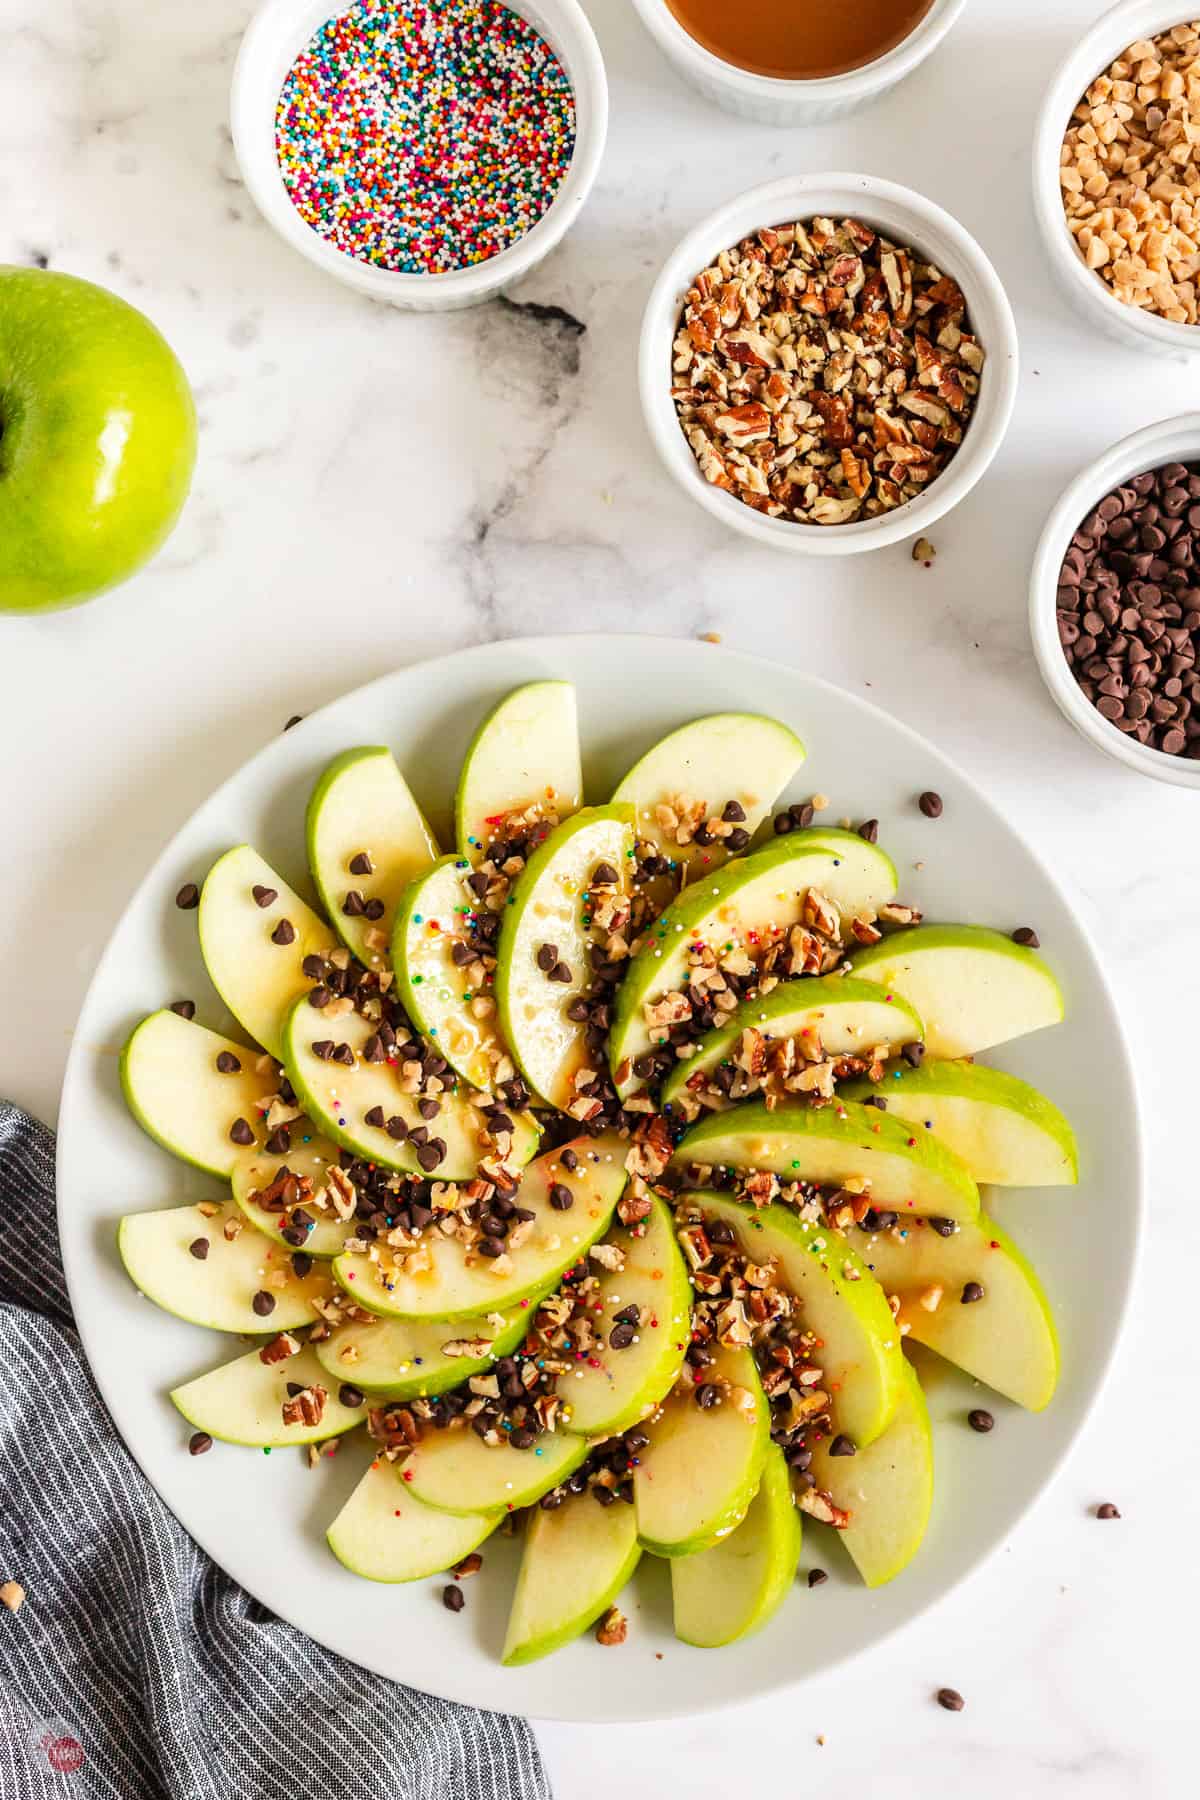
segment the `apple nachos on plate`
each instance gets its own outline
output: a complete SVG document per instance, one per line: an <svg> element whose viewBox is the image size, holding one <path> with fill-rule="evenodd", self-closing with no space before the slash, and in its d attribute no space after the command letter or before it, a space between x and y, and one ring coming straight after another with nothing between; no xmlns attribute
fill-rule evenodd
<svg viewBox="0 0 1200 1800"><path fill-rule="evenodd" d="M444 1593L454 1611L491 1531L524 1532L503 1660L523 1664L599 1625L602 1644L626 1636L616 1600L643 1552L670 1559L677 1636L700 1648L730 1643L767 1620L793 1584L803 1519L838 1534L868 1586L895 1578L919 1550L932 1499L933 1434L905 1340L924 1345L1018 1404L1040 1409L1054 1394L1058 1356L1051 1309L1021 1250L982 1213L978 1182L1049 1187L1077 1179L1074 1136L1056 1106L1026 1083L973 1061L977 1053L1060 1020L1063 1001L1050 967L1031 947L980 926L928 925L904 902L876 831L820 827L811 805L770 810L804 760L803 744L779 722L733 713L689 722L639 759L607 803L584 808L573 690L541 681L508 696L475 734L455 799L458 842L444 857L389 751L347 750L320 778L308 810L308 852L322 914L246 845L221 856L199 891L199 943L215 988L246 1037L226 1037L196 1022L190 1004L150 1015L129 1037L121 1077L134 1117L165 1148L225 1183L225 1196L125 1218L119 1248L136 1287L177 1316L258 1343L172 1392L197 1455L223 1443L304 1448L310 1461L363 1438L363 1477L327 1534L346 1569L379 1582L461 1572Z"/></svg>

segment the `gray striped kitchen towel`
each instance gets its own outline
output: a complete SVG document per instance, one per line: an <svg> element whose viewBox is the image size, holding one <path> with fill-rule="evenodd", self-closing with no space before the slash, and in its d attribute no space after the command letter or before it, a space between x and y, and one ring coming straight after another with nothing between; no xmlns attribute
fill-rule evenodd
<svg viewBox="0 0 1200 1800"><path fill-rule="evenodd" d="M442 1702L366 1673L327 1652L264 1610L204 1555L165 1508L124 1447L92 1383L73 1323L58 1251L53 1198L53 1139L43 1126L0 1102L0 1583L18 1582L27 1592L18 1612L0 1610L0 1800L549 1800L549 1788L527 1723Z"/></svg>

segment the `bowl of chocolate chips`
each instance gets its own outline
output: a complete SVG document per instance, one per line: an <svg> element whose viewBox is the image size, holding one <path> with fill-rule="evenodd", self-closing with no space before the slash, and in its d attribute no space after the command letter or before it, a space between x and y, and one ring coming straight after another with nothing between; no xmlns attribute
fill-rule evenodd
<svg viewBox="0 0 1200 1800"><path fill-rule="evenodd" d="M1072 481L1050 515L1035 554L1031 587L1031 624L1036 657L1050 693L1069 722L1095 746L1134 770L1182 786L1200 788L1200 412L1160 422L1122 440Z"/></svg>

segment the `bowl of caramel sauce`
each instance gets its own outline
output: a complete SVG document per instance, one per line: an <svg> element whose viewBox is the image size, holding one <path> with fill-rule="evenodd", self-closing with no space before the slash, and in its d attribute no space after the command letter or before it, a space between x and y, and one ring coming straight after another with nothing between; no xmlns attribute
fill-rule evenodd
<svg viewBox="0 0 1200 1800"><path fill-rule="evenodd" d="M744 0L633 0L644 25L683 78L723 109L766 123L789 125L824 122L850 111L891 88L930 54L952 26L966 0Z"/></svg>

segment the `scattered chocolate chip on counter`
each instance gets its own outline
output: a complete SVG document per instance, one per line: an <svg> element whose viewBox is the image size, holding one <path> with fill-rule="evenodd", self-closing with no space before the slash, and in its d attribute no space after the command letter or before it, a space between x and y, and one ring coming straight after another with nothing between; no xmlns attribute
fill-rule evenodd
<svg viewBox="0 0 1200 1800"><path fill-rule="evenodd" d="M304 715L293 715L288 718L283 729L285 732L291 729L296 725L303 721Z"/></svg>
<svg viewBox="0 0 1200 1800"><path fill-rule="evenodd" d="M918 799L919 810L927 818L935 820L943 816L944 804L940 795L936 791L928 790L920 795Z"/></svg>
<svg viewBox="0 0 1200 1800"><path fill-rule="evenodd" d="M1013 930L1012 935L1013 941L1020 946L1035 949L1040 948L1040 939L1037 933L1032 927L1022 926Z"/></svg>
<svg viewBox="0 0 1200 1800"><path fill-rule="evenodd" d="M807 1584L810 1589L816 1588L828 1581L827 1572L820 1568L813 1568L808 1571Z"/></svg>
<svg viewBox="0 0 1200 1800"><path fill-rule="evenodd" d="M964 1710L965 1702L963 1696L955 1689L944 1687L937 1691L936 1697L938 1705L947 1711L958 1712Z"/></svg>
<svg viewBox="0 0 1200 1800"><path fill-rule="evenodd" d="M180 888L175 897L175 905L182 910L192 910L198 907L200 898L199 887L194 883L187 883Z"/></svg>
<svg viewBox="0 0 1200 1800"><path fill-rule="evenodd" d="M442 1601L445 1608L450 1611L456 1613L461 1612L465 1605L465 1596L460 1588L453 1584L448 1584L442 1590Z"/></svg>
<svg viewBox="0 0 1200 1800"><path fill-rule="evenodd" d="M188 1447L190 1456L198 1456L206 1453L212 1448L213 1440L209 1434L197 1431L189 1438Z"/></svg>
<svg viewBox="0 0 1200 1800"><path fill-rule="evenodd" d="M885 514L922 494L955 454L977 401L984 359L959 285L909 247L891 243L862 221L816 218L764 229L721 252L688 289L674 347L671 391L680 424L705 480L766 515L808 526L836 526Z"/></svg>
<svg viewBox="0 0 1200 1800"><path fill-rule="evenodd" d="M182 1018L189 1021L195 1018L196 1007L193 1001L185 999L171 1003L170 1010Z"/></svg>
<svg viewBox="0 0 1200 1800"><path fill-rule="evenodd" d="M971 1410L968 1414L968 1422L972 1430L981 1434L989 1433L993 1430L995 1423L994 1415L986 1409L979 1408Z"/></svg>
<svg viewBox="0 0 1200 1800"><path fill-rule="evenodd" d="M1098 1519L1105 1520L1120 1519L1122 1515L1116 1506L1112 1503L1106 1502L1097 1506L1095 1515Z"/></svg>
<svg viewBox="0 0 1200 1800"><path fill-rule="evenodd" d="M1059 636L1067 661L1083 694L1116 729L1165 754L1200 759L1200 716L1193 712L1200 695L1200 466L1174 462L1132 478L1104 497L1076 530L1059 574L1057 602Z"/></svg>

